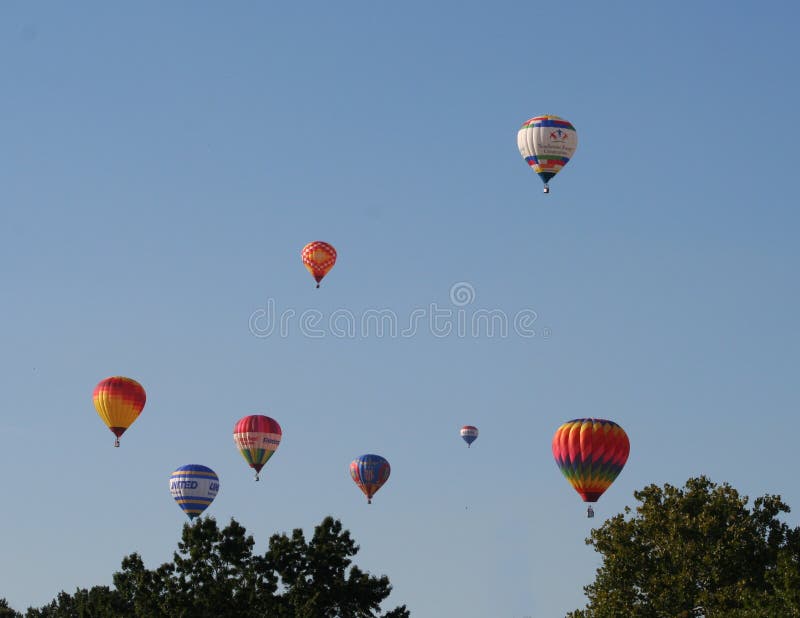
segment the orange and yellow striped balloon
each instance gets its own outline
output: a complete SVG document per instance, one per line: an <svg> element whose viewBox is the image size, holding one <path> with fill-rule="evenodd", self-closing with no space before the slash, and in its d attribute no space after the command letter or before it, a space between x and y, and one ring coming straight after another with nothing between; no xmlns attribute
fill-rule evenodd
<svg viewBox="0 0 800 618"><path fill-rule="evenodd" d="M93 394L93 402L99 416L116 437L115 446L119 447L119 439L122 435L138 417L146 403L146 393L141 384L130 378L119 376L114 376L102 380L96 387Z"/></svg>
<svg viewBox="0 0 800 618"><path fill-rule="evenodd" d="M333 267L336 261L337 255L336 251L333 246L325 242L319 241L314 241L307 244L302 250L301 255L303 263L317 283L319 289L321 281Z"/></svg>

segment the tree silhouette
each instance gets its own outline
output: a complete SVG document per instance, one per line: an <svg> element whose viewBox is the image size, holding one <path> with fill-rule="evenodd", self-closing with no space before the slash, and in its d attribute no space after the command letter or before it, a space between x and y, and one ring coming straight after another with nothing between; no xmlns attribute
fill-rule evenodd
<svg viewBox="0 0 800 618"><path fill-rule="evenodd" d="M114 587L96 586L88 590L79 588L72 596L63 591L50 603L39 609L29 608L24 618L154 618L162 616L172 618L260 618L267 616L278 618L407 618L411 615L403 605L381 615L380 605L389 595L392 589L387 576L374 577L361 571L350 559L360 550L338 520L327 517L316 527L311 542L306 542L302 529L295 529L291 535L276 534L271 537L266 553L262 556L253 553L254 540L234 518L221 531L213 518L202 518L184 525L180 542L171 562L165 563L153 570L147 569L137 552L122 559L121 570L113 574ZM21 617L15 612L0 601L0 616Z"/></svg>

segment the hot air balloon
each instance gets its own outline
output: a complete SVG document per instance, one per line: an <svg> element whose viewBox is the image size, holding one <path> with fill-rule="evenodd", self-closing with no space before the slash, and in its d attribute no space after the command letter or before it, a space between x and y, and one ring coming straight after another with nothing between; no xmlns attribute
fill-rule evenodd
<svg viewBox="0 0 800 618"><path fill-rule="evenodd" d="M555 433L552 442L552 452L558 466L563 474L585 502L591 503L596 502L617 477L628 459L630 448L629 440L624 430L615 422L603 419L583 418L569 421L561 425ZM593 511L590 505L587 512L589 517L593 517Z"/></svg>
<svg viewBox="0 0 800 618"><path fill-rule="evenodd" d="M197 464L189 464L177 468L171 475L169 485L172 496L181 508L191 520L200 515L213 501L219 491L219 480L217 474L208 467Z"/></svg>
<svg viewBox="0 0 800 618"><path fill-rule="evenodd" d="M544 115L532 118L526 121L518 132L517 140L520 153L535 173L537 173L544 183L544 193L549 193L549 182L571 159L577 147L577 132L571 123L557 116L551 115Z"/></svg>
<svg viewBox="0 0 800 618"><path fill-rule="evenodd" d="M242 418L235 424L233 435L236 446L250 467L256 471L255 480L259 481L259 472L278 448L282 435L281 428L277 421L267 416L261 415L251 415Z"/></svg>
<svg viewBox="0 0 800 618"><path fill-rule="evenodd" d="M333 246L325 242L319 241L309 242L302 250L301 255L304 265L314 278L317 283L316 287L319 288L321 281L333 267L336 261L337 255L336 251Z"/></svg>
<svg viewBox="0 0 800 618"><path fill-rule="evenodd" d="M114 434L116 436L114 446L119 447L119 439L122 435L138 417L146 403L146 393L141 384L130 378L119 376L103 379L95 388L93 394L93 403L100 417Z"/></svg>
<svg viewBox="0 0 800 618"><path fill-rule="evenodd" d="M370 505L371 500L374 495L383 485L388 480L390 473L390 466L388 461L384 458L378 455L372 454L365 454L352 461L350 465L350 471L351 477L366 496Z"/></svg>
<svg viewBox="0 0 800 618"><path fill-rule="evenodd" d="M477 438L479 433L477 428L470 425L463 426L460 431L461 438L467 443L468 449Z"/></svg>

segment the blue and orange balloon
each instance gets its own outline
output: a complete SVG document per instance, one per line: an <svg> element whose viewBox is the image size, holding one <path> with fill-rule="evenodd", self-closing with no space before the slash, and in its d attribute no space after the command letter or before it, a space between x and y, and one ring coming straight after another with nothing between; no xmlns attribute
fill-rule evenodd
<svg viewBox="0 0 800 618"><path fill-rule="evenodd" d="M282 430L277 421L267 416L261 415L250 415L240 419L235 425L233 434L234 442L248 465L256 471L255 480L259 481L259 473L278 448L282 437Z"/></svg>
<svg viewBox="0 0 800 618"><path fill-rule="evenodd" d="M552 442L552 453L560 470L584 501L591 503L596 502L609 487L621 472L629 456L630 444L627 434L617 423L606 419L582 418L569 421L561 425L555 433ZM589 505L588 515L593 517L593 511Z"/></svg>
<svg viewBox="0 0 800 618"><path fill-rule="evenodd" d="M350 465L350 473L353 480L366 496L370 505L371 500L374 495L384 484L388 479L391 471L389 463L386 459L378 455L372 454L365 454L352 461Z"/></svg>
<svg viewBox="0 0 800 618"><path fill-rule="evenodd" d="M146 392L140 383L130 378L119 376L114 376L105 379L98 383L93 392L93 402L99 416L116 437L114 447L120 447L119 439L122 435L139 416L146 403Z"/></svg>
<svg viewBox="0 0 800 618"><path fill-rule="evenodd" d="M478 438L479 433L477 428L470 425L466 425L461 428L460 433L461 437L467 444L469 448L474 441Z"/></svg>
<svg viewBox="0 0 800 618"><path fill-rule="evenodd" d="M189 464L178 468L171 474L169 485L171 494L180 507L191 520L203 513L213 501L219 490L219 480L217 474L211 469L203 465L195 464Z"/></svg>

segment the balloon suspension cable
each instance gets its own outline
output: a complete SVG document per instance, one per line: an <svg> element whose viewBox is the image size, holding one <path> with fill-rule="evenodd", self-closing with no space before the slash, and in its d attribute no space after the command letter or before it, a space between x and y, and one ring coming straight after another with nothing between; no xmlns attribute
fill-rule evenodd
<svg viewBox="0 0 800 618"><path fill-rule="evenodd" d="M118 436L116 439L115 437L114 447L118 447L120 446L120 442Z"/></svg>

